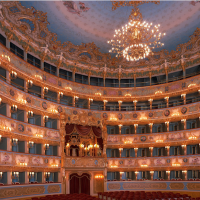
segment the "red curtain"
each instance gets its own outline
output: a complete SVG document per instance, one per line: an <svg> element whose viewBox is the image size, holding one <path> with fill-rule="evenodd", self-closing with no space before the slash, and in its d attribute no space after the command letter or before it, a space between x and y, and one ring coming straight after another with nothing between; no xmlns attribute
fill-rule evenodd
<svg viewBox="0 0 200 200"><path fill-rule="evenodd" d="M76 193L80 194L78 193L84 193L90 195L90 178L89 174L85 173L84 173L80 176L76 173L74 173L70 175L70 194Z"/></svg>
<svg viewBox="0 0 200 200"><path fill-rule="evenodd" d="M98 143L101 150L103 150L103 139L101 138L97 138L97 143Z"/></svg>
<svg viewBox="0 0 200 200"><path fill-rule="evenodd" d="M68 135L69 135L73 132L74 128L74 124L66 124L65 128L67 136Z"/></svg>
<svg viewBox="0 0 200 200"><path fill-rule="evenodd" d="M94 134L97 138L101 138L102 136L102 132L101 128L97 127L94 127L93 125L92 129Z"/></svg>
<svg viewBox="0 0 200 200"><path fill-rule="evenodd" d="M75 173L73 174L71 174L70 177L70 194L77 193L79 193L79 189L80 185L79 182L79 178L77 174Z"/></svg>
<svg viewBox="0 0 200 200"><path fill-rule="evenodd" d="M84 136L88 135L91 130L91 128L92 127L88 126L77 125L75 126L77 131L80 135Z"/></svg>

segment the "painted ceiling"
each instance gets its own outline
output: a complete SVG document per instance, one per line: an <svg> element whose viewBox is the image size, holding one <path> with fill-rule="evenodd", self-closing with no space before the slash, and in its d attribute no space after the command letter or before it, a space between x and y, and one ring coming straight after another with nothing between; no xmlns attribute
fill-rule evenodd
<svg viewBox="0 0 200 200"><path fill-rule="evenodd" d="M131 11L131 7L122 7L118 8L114 11L112 11L112 1L86 1L82 2L78 1L54 1L49 2L45 1L24 1L20 3L30 9L32 5L36 9L47 13L47 18L49 23L48 28L50 31L56 33L58 39L62 42L69 41L76 45L80 45L82 43L89 43L94 42L102 53L108 53L110 47L106 42L112 38L115 29L118 29L128 22L128 18ZM193 34L196 28L200 26L200 2L196 1L195 2L187 1L161 1L159 5L153 4L154 3L144 4L139 6L141 12L143 16L143 20L147 22L152 22L154 25L161 24L160 31L166 33L166 35L162 40L165 44L160 50L163 48L169 50L167 51L175 50L178 44L189 42L189 36Z"/></svg>

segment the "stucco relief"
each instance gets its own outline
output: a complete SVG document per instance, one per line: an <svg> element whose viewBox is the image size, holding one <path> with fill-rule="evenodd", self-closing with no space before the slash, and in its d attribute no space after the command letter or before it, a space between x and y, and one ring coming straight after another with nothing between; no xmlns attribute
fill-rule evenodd
<svg viewBox="0 0 200 200"><path fill-rule="evenodd" d="M119 190L121 186L120 187L120 183L109 183L108 186L109 189L112 190Z"/></svg>
<svg viewBox="0 0 200 200"><path fill-rule="evenodd" d="M186 187L187 187L188 190L195 190L200 191L200 183L194 183L190 182L192 183L187 183Z"/></svg>
<svg viewBox="0 0 200 200"><path fill-rule="evenodd" d="M170 183L170 186L169 184L170 189L177 190L183 190L184 188L184 183Z"/></svg>
<svg viewBox="0 0 200 200"><path fill-rule="evenodd" d="M158 190L167 189L167 184L165 183L151 183L153 182L149 183L145 183L139 182L137 183L123 183L123 185L122 186L124 190L135 189L153 189Z"/></svg>

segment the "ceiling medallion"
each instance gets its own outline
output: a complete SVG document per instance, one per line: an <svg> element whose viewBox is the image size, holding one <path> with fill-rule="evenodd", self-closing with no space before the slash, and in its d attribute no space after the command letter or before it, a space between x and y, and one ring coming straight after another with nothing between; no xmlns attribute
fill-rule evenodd
<svg viewBox="0 0 200 200"><path fill-rule="evenodd" d="M143 59L148 56L153 54L152 49L160 47L164 45L164 43L161 43L160 40L165 34L160 32L159 31L160 24L153 26L152 27L152 23L148 23L144 21L143 20L142 15L138 7L137 6L147 2L130 1L132 2L124 2L120 3L120 1L116 2L113 2L113 9L114 11L117 7L124 6L133 6L133 8L129 17L129 19L128 24L127 24L120 29L116 30L115 31L114 39L111 39L111 40L107 42L112 46L111 50L109 50L109 52L114 53L116 53L116 57L120 57L122 56L128 61L136 61L142 59ZM159 2L152 2L157 4Z"/></svg>

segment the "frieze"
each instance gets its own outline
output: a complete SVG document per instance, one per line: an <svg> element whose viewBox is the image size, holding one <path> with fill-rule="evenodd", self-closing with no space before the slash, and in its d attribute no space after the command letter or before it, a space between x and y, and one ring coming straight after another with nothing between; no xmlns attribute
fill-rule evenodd
<svg viewBox="0 0 200 200"><path fill-rule="evenodd" d="M111 190L119 190L121 188L120 183L109 183L108 185L108 189Z"/></svg>
<svg viewBox="0 0 200 200"><path fill-rule="evenodd" d="M189 65L186 59L190 58L190 63L195 57L195 53L199 51L199 28L197 28L187 43L178 45L175 51L168 52L167 50L163 50L153 53L156 55L148 57L148 60L141 60L138 62L134 62L134 66L131 62L127 62L126 59L121 59L111 58L111 55L107 53L101 53L98 48L93 42L85 44L83 42L80 46L75 45L68 41L63 43L57 40L57 35L48 30L47 26L49 23L47 19L47 14L32 7L31 9L25 8L18 2L2 2L2 9L1 28L11 39L15 40L27 50L31 51L43 59L45 58L57 65L70 69L76 67L76 71L84 72L93 75L98 75L102 76L106 73L107 76L118 76L119 72L118 67L119 65L123 66L122 71L124 77L133 76L133 70L138 77L150 73L153 75L164 72L165 67L164 63L167 59L169 64L168 71L174 71L181 68L180 61L181 54L186 56L185 66ZM26 17L35 24L34 30L26 23L19 20ZM8 8L13 7L17 8L18 12L13 12ZM82 54L86 51L89 57ZM33 12L37 14L32 15ZM192 48L188 48L189 45ZM108 65L105 67L105 63Z"/></svg>
<svg viewBox="0 0 200 200"><path fill-rule="evenodd" d="M112 135L108 134L107 137L107 146L115 148L121 145L130 147L130 146L134 145L134 147L142 147L146 146L147 148L151 144L152 147L156 146L163 146L163 142L158 143L157 141L159 140L161 141L165 141L165 146L167 145L172 146L176 144L177 145L182 145L184 141L184 144L195 144L200 142L200 130L198 127L197 129L185 130L170 132L156 133L142 134L135 134L133 133L128 135L124 134L122 135L116 134L118 135ZM189 136L190 138L192 136L197 138L194 140L189 140Z"/></svg>
<svg viewBox="0 0 200 200"><path fill-rule="evenodd" d="M124 190L139 189L159 189L157 190L167 189L167 184L165 183L158 182L160 183L152 182L154 183L150 182L152 183L139 182L135 183L137 182L133 183L129 182L129 184L127 181L125 184L124 182L122 186Z"/></svg>
<svg viewBox="0 0 200 200"><path fill-rule="evenodd" d="M113 171L119 170L119 168L127 169L129 167L134 167L135 170L141 170L148 171L150 167L151 170L152 169L157 170L155 169L160 169L160 167L168 169L170 166L170 168L174 168L174 164L179 164L179 167L190 168L191 166L198 169L200 165L200 156L198 155L181 155L178 157L169 156L155 157L143 157L123 158L125 157L119 158L107 158L107 167L111 170L115 170Z"/></svg>
<svg viewBox="0 0 200 200"><path fill-rule="evenodd" d="M170 183L170 186L169 184L170 189L177 190L183 190L184 188L184 183Z"/></svg>
<svg viewBox="0 0 200 200"><path fill-rule="evenodd" d="M48 193L56 193L60 192L60 188L61 190L60 185L49 185L47 188Z"/></svg>
<svg viewBox="0 0 200 200"><path fill-rule="evenodd" d="M190 182L192 183L187 183L186 187L187 187L188 190L196 190L200 191L200 183L194 183Z"/></svg>

